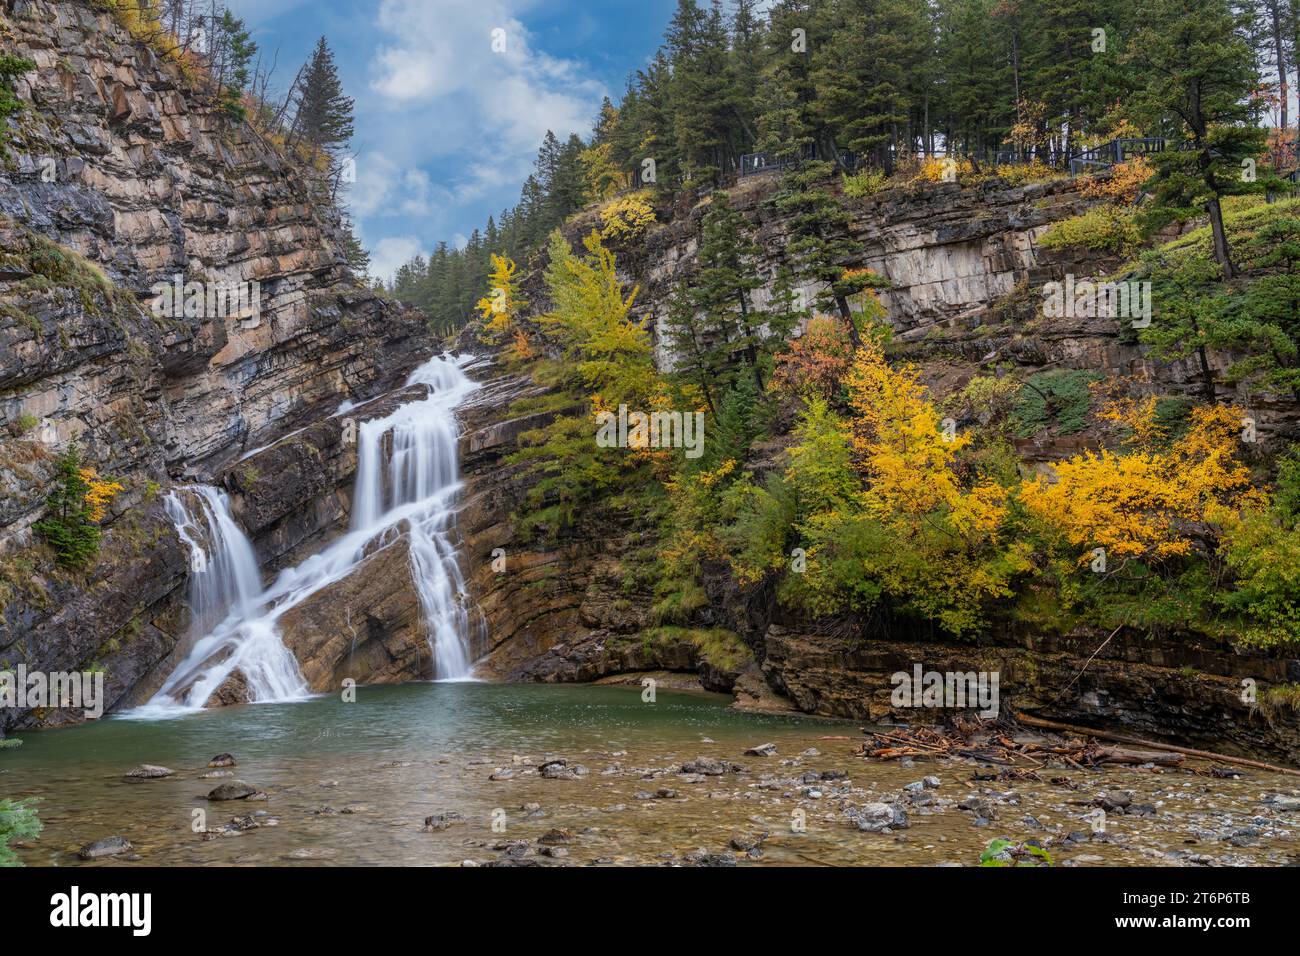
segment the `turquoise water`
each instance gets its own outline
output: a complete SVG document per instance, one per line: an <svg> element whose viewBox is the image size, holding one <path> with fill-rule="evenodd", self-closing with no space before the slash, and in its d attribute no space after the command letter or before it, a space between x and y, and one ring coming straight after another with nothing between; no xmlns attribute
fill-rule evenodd
<svg viewBox="0 0 1300 956"><path fill-rule="evenodd" d="M0 751L0 797L38 797L44 833L17 850L28 865L448 865L499 860L512 841L527 842L529 858L547 864L660 864L697 850L729 855L736 834L768 834L760 860L733 854L745 863L814 864L973 865L991 838L1056 838L1087 829L1092 795L1111 788L1132 789L1136 803L1159 804L1156 816L1112 816L1106 824L1114 839L1051 847L1059 863L1137 865L1186 863L1193 853L1224 863L1266 865L1287 862L1294 851L1293 820L1262 805L1261 793L1292 790L1295 781L1257 772L1237 781L1117 767L1081 773L1066 768L1044 772L1040 781L980 782L965 761L871 762L855 753L864 738L857 723L736 711L719 695L659 691L654 703L643 702L640 687L426 683L358 689L355 704L326 696L295 704L233 706L169 720L110 719L78 727L23 734L24 746ZM941 806L911 809L911 827L888 834L860 832L849 825L841 808L880 800L909 802L901 788L927 774L939 776ZM997 801L997 820L982 826L957 805L966 795L994 791L1015 798ZM85 863L76 856L79 847L114 834L134 844L131 854ZM744 772L695 779L676 773L682 763L701 756L740 764ZM1246 825L1265 814L1265 835L1253 846L1234 847L1207 833ZM210 790L236 778L268 794L265 800L209 802ZM572 779L543 779L536 767L552 754L589 771ZM540 857L538 839L557 826L570 834L561 857ZM204 778L210 758L228 751L238 762L231 777ZM144 762L169 767L175 775L157 780L128 780L124 774ZM427 816L457 814L457 822L442 831L425 831ZM848 778L809 784L804 775L829 770ZM776 757L746 756L745 748L775 743ZM263 824L248 830L222 829L234 820ZM1075 779L1069 787L1049 781L1059 773Z"/></svg>

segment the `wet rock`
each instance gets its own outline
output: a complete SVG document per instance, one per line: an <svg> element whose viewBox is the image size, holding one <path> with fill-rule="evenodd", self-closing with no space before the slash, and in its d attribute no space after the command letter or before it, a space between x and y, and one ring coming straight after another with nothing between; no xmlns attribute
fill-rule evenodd
<svg viewBox="0 0 1300 956"><path fill-rule="evenodd" d="M560 828L553 828L544 834L537 842L545 846L558 846L566 844L570 842L572 838L570 831Z"/></svg>
<svg viewBox="0 0 1300 956"><path fill-rule="evenodd" d="M208 763L208 767L213 768L225 768L237 766L235 759L230 753L223 753L211 759Z"/></svg>
<svg viewBox="0 0 1300 956"><path fill-rule="evenodd" d="M207 799L213 801L226 801L252 798L261 792L256 787L242 780L233 780L218 786L208 793Z"/></svg>
<svg viewBox="0 0 1300 956"><path fill-rule="evenodd" d="M993 820L997 818L992 802L985 797L977 794L970 794L961 800L958 804L959 809L974 813L978 817Z"/></svg>
<svg viewBox="0 0 1300 956"><path fill-rule="evenodd" d="M533 851L531 846L527 841L521 840L513 840L496 844L493 848L498 851L503 852L507 859L516 860L521 860L532 855Z"/></svg>
<svg viewBox="0 0 1300 956"><path fill-rule="evenodd" d="M866 832L883 832L889 830L908 828L909 824L907 813L901 807L881 802L875 802L857 806L849 806L843 812L858 830Z"/></svg>
<svg viewBox="0 0 1300 956"><path fill-rule="evenodd" d="M656 792L655 797L658 799L675 799L679 797L678 791L670 788L661 788Z"/></svg>
<svg viewBox="0 0 1300 956"><path fill-rule="evenodd" d="M126 773L126 778L143 779L155 779L167 777L174 775L174 771L168 768L156 765L144 764Z"/></svg>
<svg viewBox="0 0 1300 956"><path fill-rule="evenodd" d="M1300 811L1300 797L1277 794L1268 801L1275 809L1288 812L1296 811Z"/></svg>
<svg viewBox="0 0 1300 956"><path fill-rule="evenodd" d="M543 778L548 779L571 779L577 776L577 767L570 769L567 760L563 758L554 758L541 763L537 768ZM584 767L582 772L586 772Z"/></svg>
<svg viewBox="0 0 1300 956"><path fill-rule="evenodd" d="M1096 800L1096 804L1109 812L1122 810L1132 804L1133 796L1132 791L1109 791L1099 795Z"/></svg>
<svg viewBox="0 0 1300 956"><path fill-rule="evenodd" d="M932 775L923 776L921 783L928 789L937 789L942 785L939 777Z"/></svg>
<svg viewBox="0 0 1300 956"><path fill-rule="evenodd" d="M212 770L199 775L199 779L211 779L231 777L234 775L233 771L225 770Z"/></svg>
<svg viewBox="0 0 1300 956"><path fill-rule="evenodd" d="M566 857L570 854L567 849L561 846L544 846L538 852L544 856L557 859Z"/></svg>
<svg viewBox="0 0 1300 956"><path fill-rule="evenodd" d="M436 832L443 831L454 825L464 823L464 816L458 812L451 811L440 813L426 817L421 832Z"/></svg>
<svg viewBox="0 0 1300 956"><path fill-rule="evenodd" d="M743 752L746 756L767 757L775 756L778 752L774 743L764 743L747 749Z"/></svg>
<svg viewBox="0 0 1300 956"><path fill-rule="evenodd" d="M749 853L759 848L764 841L769 837L769 833L736 833L731 836L729 846L733 849L740 852Z"/></svg>
<svg viewBox="0 0 1300 956"><path fill-rule="evenodd" d="M515 772L510 769L502 769L496 771L489 776L489 779L493 781L502 781L514 778Z"/></svg>
<svg viewBox="0 0 1300 956"><path fill-rule="evenodd" d="M133 845L124 838L118 835L114 835L92 842L81 847L78 852L78 856L84 860L92 860L119 855L130 851L134 849Z"/></svg>
<svg viewBox="0 0 1300 956"><path fill-rule="evenodd" d="M736 867L736 860L731 854L723 853L711 853L700 849L686 854L682 861L688 865L703 867Z"/></svg>
<svg viewBox="0 0 1300 956"><path fill-rule="evenodd" d="M701 756L692 761L682 764L680 772L686 774L697 774L705 776L720 776L730 772L736 772L739 768L735 765L724 761Z"/></svg>

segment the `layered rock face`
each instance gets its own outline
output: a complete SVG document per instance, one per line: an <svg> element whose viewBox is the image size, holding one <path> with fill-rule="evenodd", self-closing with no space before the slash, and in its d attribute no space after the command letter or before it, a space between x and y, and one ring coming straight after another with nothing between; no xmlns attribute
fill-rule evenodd
<svg viewBox="0 0 1300 956"><path fill-rule="evenodd" d="M1300 761L1300 721L1293 711L1266 715L1250 706L1245 680L1264 686L1297 681L1300 662L1191 641L1083 632L1057 638L1021 633L992 634L976 644L904 630L864 637L820 633L810 622L784 619L771 594L741 591L723 567L701 567L708 603L694 615L700 627L733 632L747 651L716 667L696 629L662 635L651 623L652 590L639 573L654 544L628 515L601 512L600 520L555 542L526 531L517 522L534 481L504 459L517 448L519 435L546 422L552 413L509 415L500 409L539 390L500 372L497 411L474 425L475 440L464 452L466 484L465 532L472 593L490 623L484 672L505 678L550 681L596 680L635 671L695 671L714 689L731 689L745 706L793 706L802 711L862 719L931 720L943 712L894 708L890 701L892 675L922 661L927 670L1000 672L1001 705L1077 724L1116 727L1133 733ZM866 247L861 263L891 280L883 296L896 342L940 394L947 394L993 363L1013 364L1028 372L1052 368L1090 369L1168 394L1200 388L1190 364L1154 362L1115 318L1040 319L1042 283L1107 274L1119 264L1105 255L1052 251L1036 243L1052 223L1084 211L1091 203L1075 182L1064 180L1028 185L939 185L917 194L896 191L851 204L854 236ZM628 281L642 288L638 302L653 329L661 366L675 360L662 333L668 291L695 266L699 221L708 206L682 209L639 244L617 250ZM759 271L770 278L784 257L785 227L766 202L777 185L773 178L755 177L732 192L732 203L749 217L766 254ZM1029 466L1076 453L1093 436L1052 433L1019 442L1020 455ZM1294 428L1293 409L1271 417L1262 409L1261 429L1283 434ZM780 440L752 467L779 463ZM580 216L570 227L574 239L595 224ZM507 560L493 567L496 548Z"/></svg>
<svg viewBox="0 0 1300 956"><path fill-rule="evenodd" d="M9 159L0 173L0 643L0 662L53 671L104 667L110 705L141 697L161 680L188 625L184 596L189 564L159 501L175 479L226 484L268 571L330 538L345 520L356 451L338 438L337 408L390 393L437 348L420 315L374 295L352 277L341 255L340 223L317 177L305 174L248 126L232 124L168 61L128 35L108 13L86 3L0 0L0 28L5 50L37 64L15 84L26 109L9 124ZM86 573L60 572L32 542L31 525L42 517L56 457L76 442L86 462L127 486L111 507L100 558ZM156 286L178 281L256 289L252 300L205 310L154 310ZM58 713L2 712L0 726L62 719ZM388 662L371 667L374 674L418 673ZM297 440L244 457L290 432Z"/></svg>

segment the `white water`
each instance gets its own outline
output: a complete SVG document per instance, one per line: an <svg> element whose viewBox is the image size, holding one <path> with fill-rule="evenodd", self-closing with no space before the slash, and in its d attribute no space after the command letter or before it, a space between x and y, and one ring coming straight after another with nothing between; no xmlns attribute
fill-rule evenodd
<svg viewBox="0 0 1300 956"><path fill-rule="evenodd" d="M281 640L278 622L286 612L352 573L365 558L406 531L409 535L412 578L421 602L437 680L472 679L468 611L463 602L464 582L451 538L453 506L458 490L457 426L453 410L476 385L461 370L469 358L436 357L413 371L406 384L428 386L428 397L401 406L386 418L363 422L357 431L358 465L350 530L319 553L286 570L263 592L250 543L230 516L227 496L213 488L188 489L200 503L201 516L193 515L178 495L168 499L167 508L192 555L191 601L196 625L205 634L152 700L131 716L165 716L198 710L235 670L243 673L252 702L299 700L309 693L295 660Z"/></svg>

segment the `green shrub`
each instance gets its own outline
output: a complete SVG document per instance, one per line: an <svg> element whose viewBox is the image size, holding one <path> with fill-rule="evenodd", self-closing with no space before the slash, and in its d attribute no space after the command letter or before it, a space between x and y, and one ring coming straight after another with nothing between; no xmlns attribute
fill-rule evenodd
<svg viewBox="0 0 1300 956"><path fill-rule="evenodd" d="M56 463L56 486L47 498L47 517L35 525L35 529L54 551L58 562L63 568L84 568L98 554L101 536L100 529L92 518L92 506L86 498L92 487L83 475L80 453L74 444Z"/></svg>
<svg viewBox="0 0 1300 956"><path fill-rule="evenodd" d="M7 119L23 111L24 103L15 96L13 80L19 76L36 68L34 61L8 54L0 54L0 155L4 154L8 138Z"/></svg>
<svg viewBox="0 0 1300 956"><path fill-rule="evenodd" d="M1018 437L1027 438L1053 424L1061 435L1079 432L1086 426L1091 403L1089 384L1102 378L1100 373L1083 370L1054 370L1031 376L1018 394L1017 403L1012 415Z"/></svg>
<svg viewBox="0 0 1300 956"><path fill-rule="evenodd" d="M888 184L888 177L884 171L869 168L855 174L844 174L843 179L843 186L844 194L851 198L860 198L872 196L886 188Z"/></svg>
<svg viewBox="0 0 1300 956"><path fill-rule="evenodd" d="M38 817L35 807L36 798L15 801L7 799L0 799L0 867L13 867L22 865L8 844L13 840L30 838L39 834L43 826Z"/></svg>
<svg viewBox="0 0 1300 956"><path fill-rule="evenodd" d="M1071 247L1123 254L1137 247L1142 241L1141 231L1131 210L1114 204L1104 204L1095 207L1080 215L1055 223L1038 241L1040 245L1049 249Z"/></svg>

